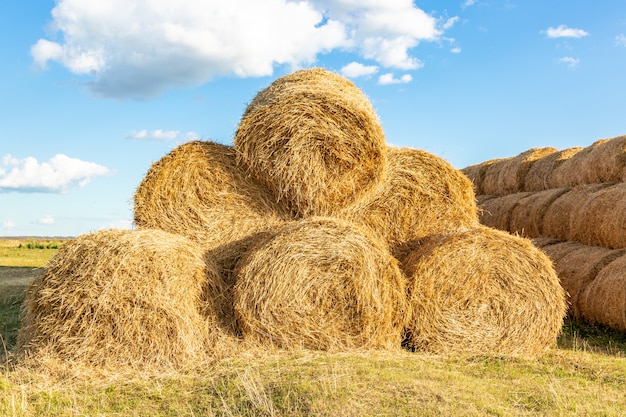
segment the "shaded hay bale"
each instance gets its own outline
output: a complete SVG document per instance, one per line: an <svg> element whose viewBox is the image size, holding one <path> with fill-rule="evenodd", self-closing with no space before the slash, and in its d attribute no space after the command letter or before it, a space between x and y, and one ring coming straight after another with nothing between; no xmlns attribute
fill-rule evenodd
<svg viewBox="0 0 626 417"><path fill-rule="evenodd" d="M485 173L484 179L482 185L483 194L505 195L523 192L525 188L524 181L527 174L536 161L546 156L557 152L557 149L549 147L547 148L533 148L522 153L514 157L503 159L489 166Z"/></svg>
<svg viewBox="0 0 626 417"><path fill-rule="evenodd" d="M466 167L461 170L462 173L467 176L474 185L474 191L476 195L480 195L487 194L484 190L483 184L486 172L489 167L494 164L506 158L496 158L477 164Z"/></svg>
<svg viewBox="0 0 626 417"><path fill-rule="evenodd" d="M511 222L511 216L516 205L523 199L531 195L531 193L518 193L501 196L492 196L492 198L483 197L479 198L479 206L480 212L479 219L481 224L493 228L505 231L509 231Z"/></svg>
<svg viewBox="0 0 626 417"><path fill-rule="evenodd" d="M430 237L405 260L403 268L408 279L411 319L408 324L406 345L414 349L437 353L466 352L529 356L541 354L555 343L561 328L566 310L565 295L548 257L528 240L486 227L482 227L452 235Z"/></svg>
<svg viewBox="0 0 626 417"><path fill-rule="evenodd" d="M370 192L342 211L337 216L369 228L388 244L394 254L406 242L420 239L428 235L452 232L464 227L470 227L478 224L478 216L476 200L471 182L460 172L443 159L424 151L414 149L388 147L389 156L386 177Z"/></svg>
<svg viewBox="0 0 626 417"><path fill-rule="evenodd" d="M270 192L236 165L234 148L228 146L206 141L194 141L180 145L160 160L152 165L134 194L134 222L140 228L155 228L189 237L209 249L276 226L289 219L292 215L286 208L278 204Z"/></svg>
<svg viewBox="0 0 626 417"><path fill-rule="evenodd" d="M400 348L403 325L406 318L406 303L405 280L396 262L382 242L349 223L329 218L311 218L283 228L272 238L263 240L242 258L236 269L236 283L234 291L235 313L245 341L264 346L329 350L360 348Z"/></svg>
<svg viewBox="0 0 626 417"><path fill-rule="evenodd" d="M245 110L234 139L238 160L247 166L252 174L274 192L275 196L303 216L330 215L370 188L383 176L386 156L385 138L377 116L367 98L352 82L337 74L321 69L310 69L298 71L278 79L257 95Z"/></svg>
<svg viewBox="0 0 626 417"><path fill-rule="evenodd" d="M165 369L191 365L207 359L213 354L221 355L220 349L226 347L226 336L217 325L217 319L212 302L223 290L220 278L214 265L202 255L195 243L183 237L156 230L105 230L80 236L66 243L50 261L28 289L24 303L25 315L23 325L19 333L17 351L29 356L46 358L52 356L67 363L109 367L128 366L146 369Z"/></svg>
<svg viewBox="0 0 626 417"><path fill-rule="evenodd" d="M588 285L581 296L580 306L581 310L581 314L585 320L600 323L620 331L626 331L626 255L622 255L604 267L598 274L595 280Z"/></svg>
<svg viewBox="0 0 626 417"><path fill-rule="evenodd" d="M563 163L582 150L584 147L573 147L549 154L537 160L529 170L524 179L524 191L541 191L556 188L563 188L555 183L552 177L555 170Z"/></svg>
<svg viewBox="0 0 626 417"><path fill-rule="evenodd" d="M569 191L566 187L559 189L552 189L531 193L520 199L512 208L509 221L508 231L525 237L532 238L538 237L543 235L543 220L545 213L553 202L562 195Z"/></svg>
<svg viewBox="0 0 626 417"><path fill-rule="evenodd" d="M595 280L598 272L611 262L624 254L624 250L613 250L601 247L585 245L577 242L562 242L541 247L553 262L555 270L564 289L568 296L569 309L568 314L579 319L583 318L579 300L580 296L585 290L587 286Z"/></svg>

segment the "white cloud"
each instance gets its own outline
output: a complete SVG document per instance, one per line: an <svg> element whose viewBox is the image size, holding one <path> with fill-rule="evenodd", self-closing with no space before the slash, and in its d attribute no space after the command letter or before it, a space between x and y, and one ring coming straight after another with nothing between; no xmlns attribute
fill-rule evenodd
<svg viewBox="0 0 626 417"><path fill-rule="evenodd" d="M462 52L460 51L462 51L460 47L453 47L451 50L451 52L457 54Z"/></svg>
<svg viewBox="0 0 626 417"><path fill-rule="evenodd" d="M198 134L192 131L182 134L179 131L158 129L150 131L146 129L136 131L126 135L126 139L141 140L157 140L172 141L176 140L181 141L185 141L196 140L200 138Z"/></svg>
<svg viewBox="0 0 626 417"><path fill-rule="evenodd" d="M340 72L345 76L349 78L355 78L363 76L367 76L375 74L379 70L378 66L367 66L357 62L351 62L351 63L341 68Z"/></svg>
<svg viewBox="0 0 626 417"><path fill-rule="evenodd" d="M52 225L56 222L55 221L52 215L47 215L43 217L39 219L38 219L37 223L43 225Z"/></svg>
<svg viewBox="0 0 626 417"><path fill-rule="evenodd" d="M445 30L447 30L451 28L459 19L459 17L458 16L454 16L454 17L447 19L444 23L442 27Z"/></svg>
<svg viewBox="0 0 626 417"><path fill-rule="evenodd" d="M133 221L129 219L119 219L104 227L104 228L109 229L113 228L114 229L132 229L134 228Z"/></svg>
<svg viewBox="0 0 626 417"><path fill-rule="evenodd" d="M319 54L339 49L352 52L385 67L408 70L421 68L422 64L411 52L421 41L435 41L456 19L452 18L442 23L413 4L411 0L366 1L346 0L323 0L301 1L279 0L235 0L225 1L181 0L174 2L161 0L88 2L81 0L58 0L52 12L53 21L51 27L60 32L59 42L41 39L31 47L33 61L44 69L50 61L58 62L74 73L87 75L86 83L95 94L111 97L148 97L176 87L199 85L221 75L252 77L272 75L275 67L281 65L296 67L313 64Z"/></svg>
<svg viewBox="0 0 626 417"><path fill-rule="evenodd" d="M404 84L408 83L412 81L412 76L409 74L405 74L398 78L394 77L393 73L387 73L381 75L378 80L378 84L383 85L400 84Z"/></svg>
<svg viewBox="0 0 626 417"><path fill-rule="evenodd" d="M467 0L462 4L462 8L470 7L476 3L476 0Z"/></svg>
<svg viewBox="0 0 626 417"><path fill-rule="evenodd" d="M6 230L10 230L15 228L16 226L15 222L12 220L7 220L2 222L2 229Z"/></svg>
<svg viewBox="0 0 626 417"><path fill-rule="evenodd" d="M568 67L573 69L574 68L579 65L580 60L576 58L571 57L567 56L569 57L563 57L559 59L559 62L567 65Z"/></svg>
<svg viewBox="0 0 626 417"><path fill-rule="evenodd" d="M566 37L581 38L589 35L589 33L581 29L570 28L564 25L561 25L556 28L551 27L544 31L549 38L559 38Z"/></svg>
<svg viewBox="0 0 626 417"><path fill-rule="evenodd" d="M62 154L57 154L47 162L40 163L33 157L18 159L8 154L2 158L2 169L0 173L0 192L12 191L31 192L65 192L74 186L83 187L97 177L112 174L108 168L94 163L72 158Z"/></svg>
<svg viewBox="0 0 626 417"><path fill-rule="evenodd" d="M617 46L619 46L626 47L626 35L622 34L620 34L615 37L615 42Z"/></svg>

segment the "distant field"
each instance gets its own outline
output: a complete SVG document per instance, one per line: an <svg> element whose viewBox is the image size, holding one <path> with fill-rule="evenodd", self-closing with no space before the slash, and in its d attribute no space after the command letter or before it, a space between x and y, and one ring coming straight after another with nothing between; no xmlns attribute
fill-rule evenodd
<svg viewBox="0 0 626 417"><path fill-rule="evenodd" d="M23 267L43 267L48 261L68 239L64 238L0 238L0 266Z"/></svg>

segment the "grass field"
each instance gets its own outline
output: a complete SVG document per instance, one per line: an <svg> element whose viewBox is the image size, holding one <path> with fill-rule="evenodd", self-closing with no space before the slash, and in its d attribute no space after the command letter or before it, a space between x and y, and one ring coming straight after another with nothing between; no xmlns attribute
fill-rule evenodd
<svg viewBox="0 0 626 417"><path fill-rule="evenodd" d="M626 416L626 335L600 327L567 321L557 346L537 360L489 356L462 356L446 357L407 352L357 352L337 354L304 351L279 354L255 354L218 361L184 373L153 375L96 375L92 371L59 373L36 372L4 365L0 370L0 416L362 416L585 416ZM6 263L25 263L29 266L0 266L0 328L3 342L8 351L13 346L20 324L20 306L28 284L56 249L31 249L14 245L7 249L5 240L0 248L0 258Z"/></svg>

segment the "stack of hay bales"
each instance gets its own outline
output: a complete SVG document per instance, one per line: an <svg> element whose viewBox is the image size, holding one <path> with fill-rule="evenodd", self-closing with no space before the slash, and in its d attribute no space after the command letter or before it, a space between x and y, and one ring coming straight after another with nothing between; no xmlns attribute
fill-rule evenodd
<svg viewBox="0 0 626 417"><path fill-rule="evenodd" d="M624 268L626 252L626 135L610 139L602 139L589 146L549 152L544 156L533 161L532 165L523 169L528 173L522 178L517 177L517 190L485 183L489 171L502 171L502 165L520 164L520 156L492 161L468 167L462 170L474 183L481 212L481 224L529 237L550 256L569 299L569 315L590 322L597 322L626 332L626 272Z"/></svg>
<svg viewBox="0 0 626 417"><path fill-rule="evenodd" d="M398 349L402 347L438 353L463 351L535 356L555 344L565 312L565 296L549 259L526 239L480 225L473 183L447 162L422 150L388 147L377 115L363 93L344 77L321 69L301 70L275 81L247 106L231 147L201 140L183 144L152 165L134 195L135 230L95 232L68 243L50 262L28 292L19 348L28 353L50 352L64 359L98 365L167 364L176 367L215 356L234 355L245 349Z"/></svg>

